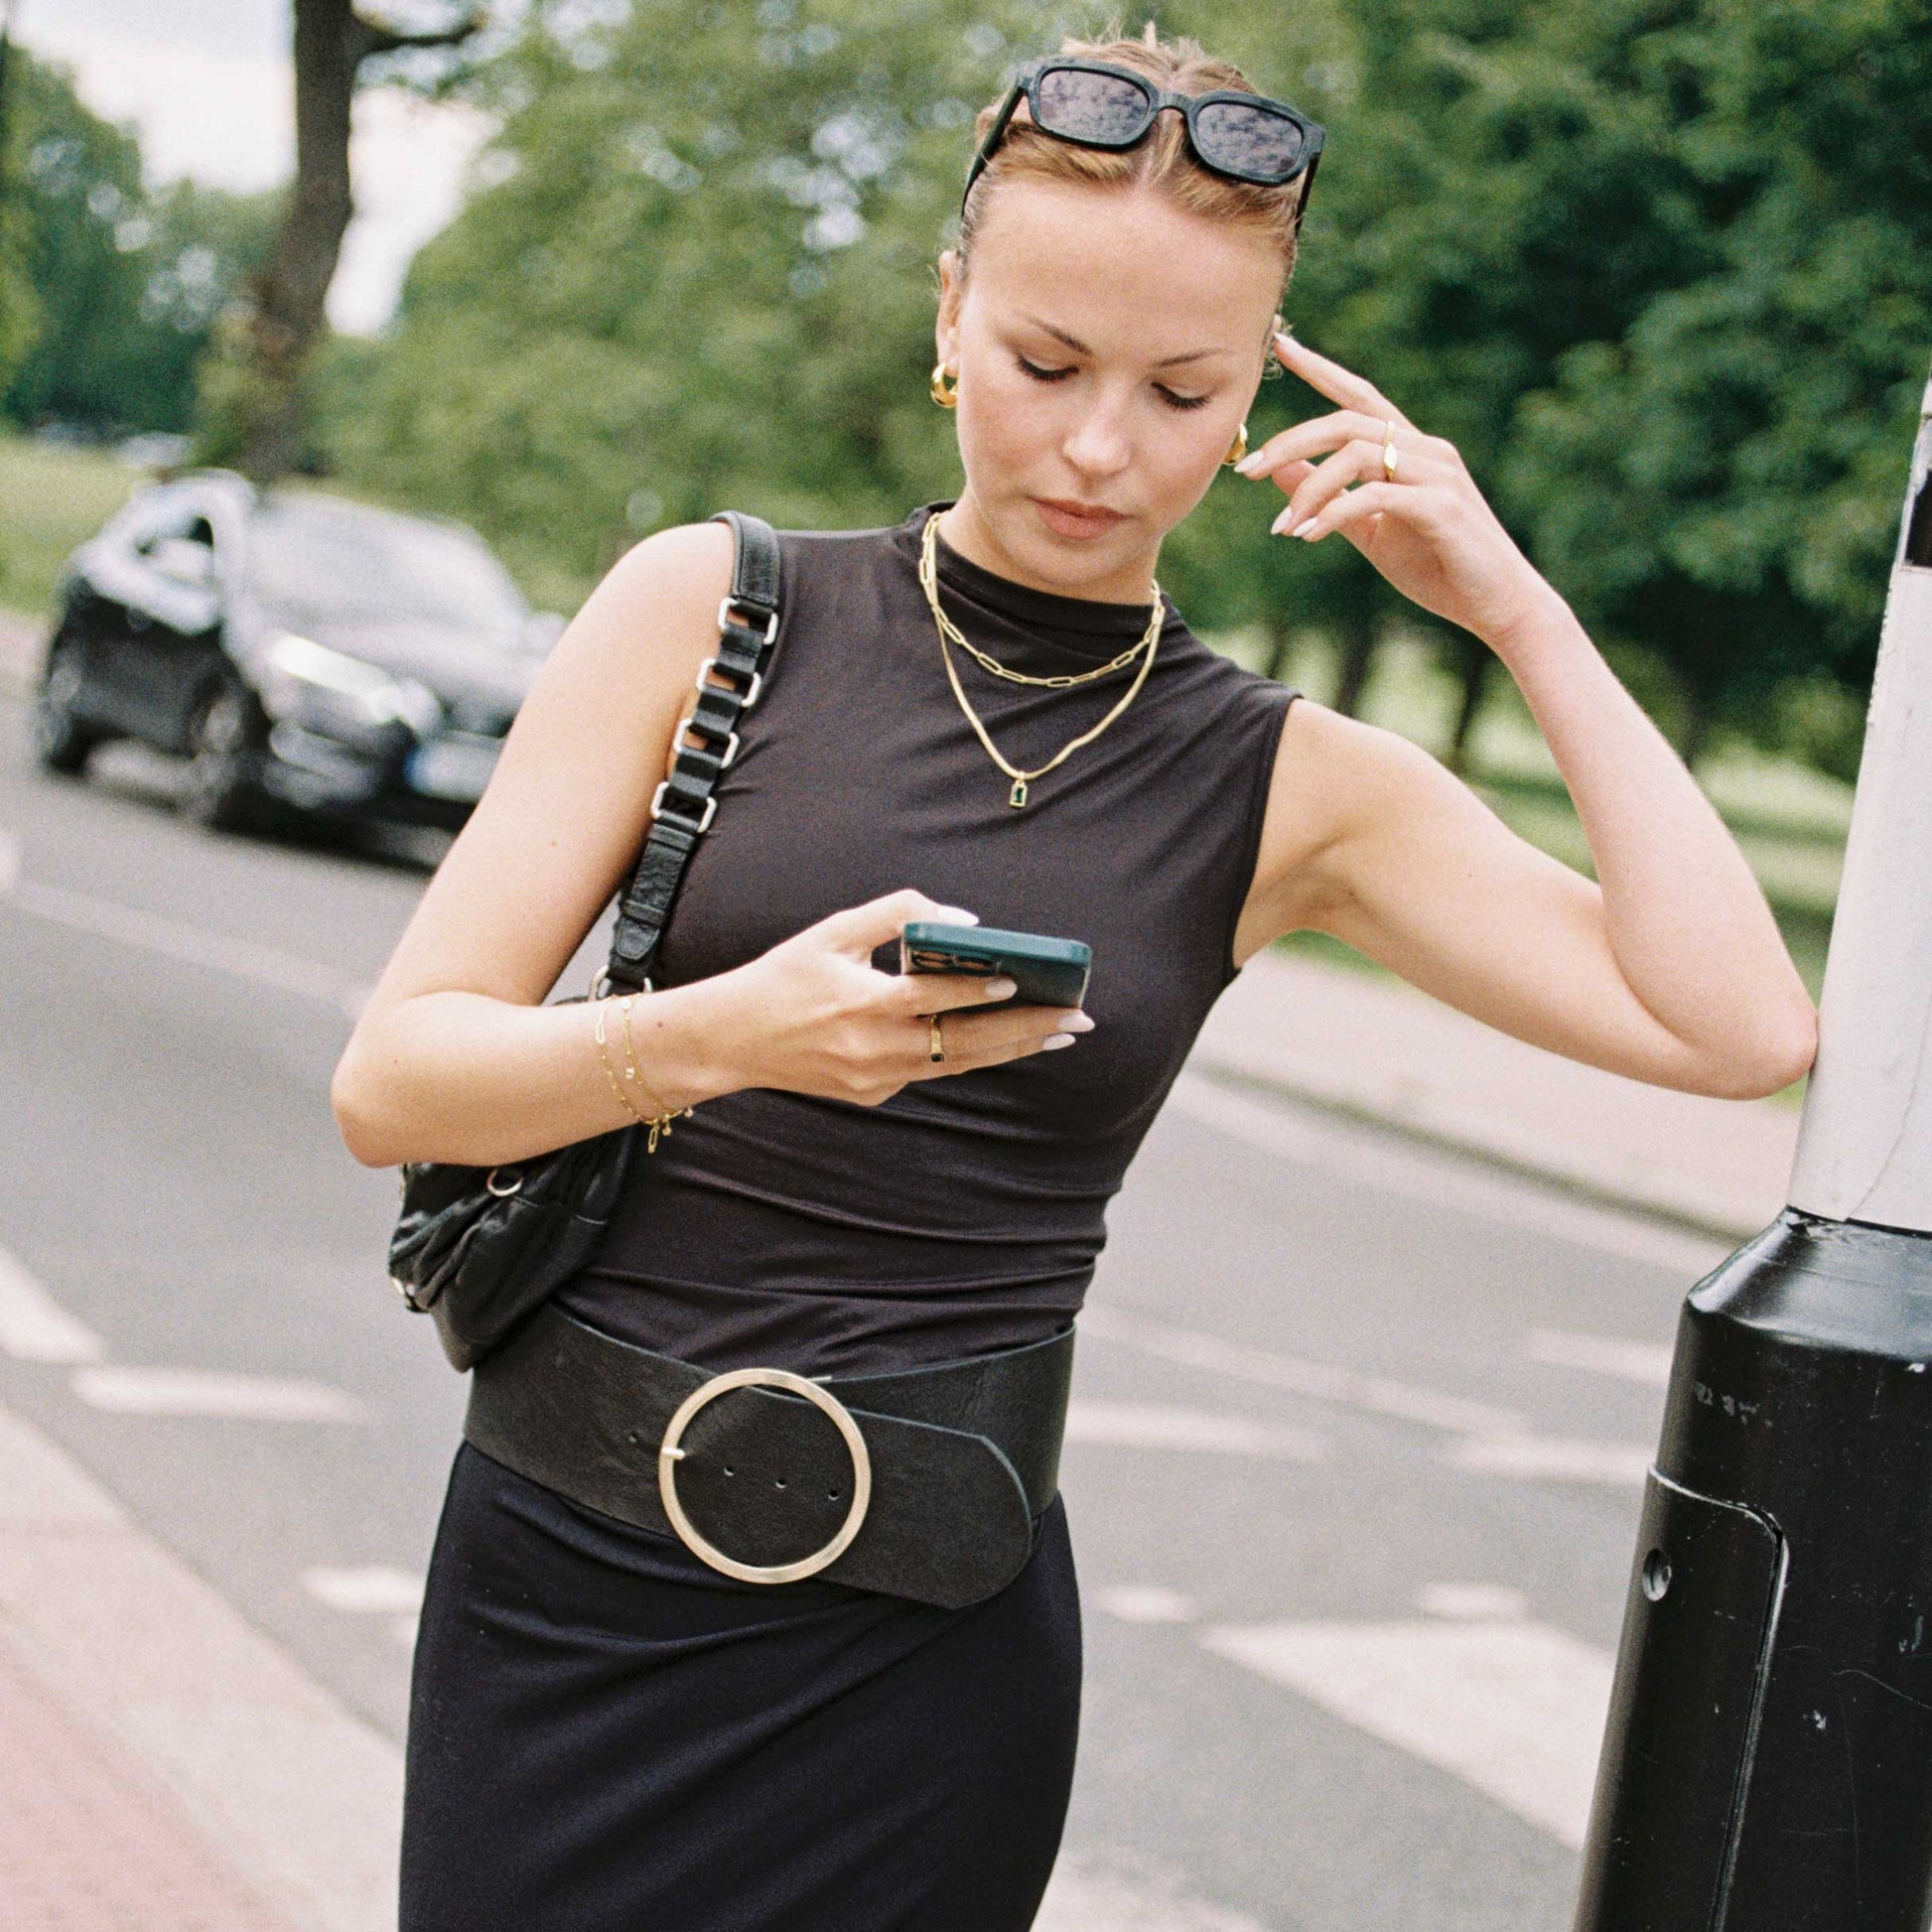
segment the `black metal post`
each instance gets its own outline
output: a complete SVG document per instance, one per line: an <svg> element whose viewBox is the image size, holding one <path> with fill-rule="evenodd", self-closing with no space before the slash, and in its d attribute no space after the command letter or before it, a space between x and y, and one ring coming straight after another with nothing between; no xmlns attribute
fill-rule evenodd
<svg viewBox="0 0 1932 1932"><path fill-rule="evenodd" d="M1662 1443L1647 1490L1588 1840L1577 1932L1924 1932L1932 1905L1932 389L1929 385L1880 653L1790 1207L1692 1291L1682 1318Z"/></svg>

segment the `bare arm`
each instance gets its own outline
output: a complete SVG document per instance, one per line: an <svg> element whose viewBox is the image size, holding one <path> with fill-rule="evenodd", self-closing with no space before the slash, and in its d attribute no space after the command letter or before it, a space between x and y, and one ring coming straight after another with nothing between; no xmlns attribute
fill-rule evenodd
<svg viewBox="0 0 1932 1932"><path fill-rule="evenodd" d="M700 663L716 644L716 609L729 584L732 539L722 524L669 529L639 545L608 575L561 639L520 712L486 791L432 882L358 1022L333 1082L336 1116L350 1152L369 1166L430 1159L483 1165L523 1159L631 1121L600 1067L590 1005L539 1006L621 883L644 837L650 795L666 761ZM736 971L642 997L631 1010L639 1070L656 1098L673 1110L748 1086L776 1086L874 1105L913 1078L937 1077L1041 1049L1068 1016L1037 1007L962 1012L1012 992L1010 982L899 977L874 971L868 955L914 917L973 917L909 889L827 917ZM926 1014L946 1010L944 1064L928 1061Z"/></svg>
<svg viewBox="0 0 1932 1932"><path fill-rule="evenodd" d="M1533 1043L1654 1083L1736 1098L1769 1093L1804 1074L1816 1049L1816 1013L1741 851L1681 760L1606 665L1570 610L1503 533L1449 445L1419 433L1364 381L1297 345L1291 365L1346 407L1272 440L1256 467L1292 492L1280 525L1312 541L1339 530L1411 597L1484 637L1516 676L1575 802L1599 876L1594 883L1522 841L1441 763L1394 735L1298 702L1287 726L1243 938L1250 948L1302 923L1332 932L1446 1002ZM1398 482L1386 479L1381 452L1387 422L1397 424Z"/></svg>

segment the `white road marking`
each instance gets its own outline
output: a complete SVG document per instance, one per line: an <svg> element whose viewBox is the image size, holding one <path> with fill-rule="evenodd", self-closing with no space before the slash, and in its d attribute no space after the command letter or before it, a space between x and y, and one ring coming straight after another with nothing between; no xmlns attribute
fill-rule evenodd
<svg viewBox="0 0 1932 1932"><path fill-rule="evenodd" d="M1579 1332L1539 1328L1523 1339L1520 1350L1528 1359L1547 1364L1623 1378L1657 1388L1668 1388L1674 1356L1674 1346Z"/></svg>
<svg viewBox="0 0 1932 1932"><path fill-rule="evenodd" d="M1330 1445L1314 1432L1276 1425L1223 1412L1134 1402L1076 1399L1069 1406L1065 1436L1068 1443L1175 1450L1190 1450L1241 1456L1278 1457L1312 1462L1324 1459Z"/></svg>
<svg viewBox="0 0 1932 1932"><path fill-rule="evenodd" d="M1566 1195L1558 1186L1487 1170L1476 1157L1412 1150L1379 1130L1332 1125L1283 1104L1231 1089L1198 1073L1182 1072L1172 1089L1169 1103L1181 1113L1260 1150L1409 1197L1529 1228L1571 1243L1645 1263L1692 1283L1710 1272L1732 1251L1724 1242L1635 1213Z"/></svg>
<svg viewBox="0 0 1932 1932"><path fill-rule="evenodd" d="M1197 1607L1193 1599L1167 1587L1156 1585L1121 1585L1101 1587L1091 1593L1098 1608L1120 1620L1137 1623L1185 1623L1195 1620Z"/></svg>
<svg viewBox="0 0 1932 1932"><path fill-rule="evenodd" d="M1458 1468L1511 1478L1625 1484L1642 1482L1653 1453L1649 1445L1547 1437L1533 1433L1518 1413L1386 1378L1231 1342L1203 1331L1157 1321L1110 1307L1088 1304L1080 1317L1081 1328L1091 1335L1187 1367L1381 1416L1438 1428L1458 1439L1442 1452L1442 1458Z"/></svg>
<svg viewBox="0 0 1932 1932"><path fill-rule="evenodd" d="M180 1368L99 1366L77 1370L72 1385L77 1398L95 1408L115 1413L154 1417L189 1417L272 1422L356 1424L368 1420L365 1406L341 1390L313 1381Z"/></svg>
<svg viewBox="0 0 1932 1932"><path fill-rule="evenodd" d="M1518 1618L1528 1615L1529 1601L1522 1592L1511 1587L1476 1584L1439 1583L1426 1586L1418 1594L1417 1604L1426 1614L1453 1620L1492 1620Z"/></svg>
<svg viewBox="0 0 1932 1932"><path fill-rule="evenodd" d="M281 950L205 929L165 915L21 878L17 862L13 879L0 885L0 894L8 904L47 920L327 1006L352 1019L358 1016L369 991L329 968Z"/></svg>
<svg viewBox="0 0 1932 1932"><path fill-rule="evenodd" d="M334 1609L359 1614L413 1615L421 1607L426 1580L420 1574L382 1565L341 1568L314 1567L303 1574L302 1582L306 1591Z"/></svg>
<svg viewBox="0 0 1932 1932"><path fill-rule="evenodd" d="M1035 1924L1035 1932L1265 1932L1250 1917L1188 1897L1176 1880L1130 1856L1064 1853L1058 1862Z"/></svg>
<svg viewBox="0 0 1932 1932"><path fill-rule="evenodd" d="M1506 1434L1523 1430L1524 1419L1513 1412L1379 1376L1229 1342L1206 1332L1131 1314L1110 1306L1089 1304L1079 1316L1083 1332L1175 1363L1289 1393L1460 1434Z"/></svg>
<svg viewBox="0 0 1932 1932"><path fill-rule="evenodd" d="M48 1363L76 1364L97 1361L103 1349L99 1336L66 1311L9 1252L0 1247L0 1349L15 1359Z"/></svg>
<svg viewBox="0 0 1932 1932"><path fill-rule="evenodd" d="M1652 1445L1587 1439L1554 1438L1525 1434L1469 1437L1446 1449L1442 1458L1456 1467L1471 1471L1514 1478L1630 1485L1641 1485L1655 1456Z"/></svg>
<svg viewBox="0 0 1932 1932"><path fill-rule="evenodd" d="M1207 1649L1295 1692L1351 1725L1462 1780L1574 1850L1584 1843L1609 1696L1613 1659L1561 1631L1535 1622L1511 1621L1369 1624L1313 1623L1209 1627L1200 1638Z"/></svg>

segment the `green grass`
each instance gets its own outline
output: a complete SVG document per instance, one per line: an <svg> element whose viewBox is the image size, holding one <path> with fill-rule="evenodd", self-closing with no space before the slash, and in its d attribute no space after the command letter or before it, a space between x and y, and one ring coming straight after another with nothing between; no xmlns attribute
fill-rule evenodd
<svg viewBox="0 0 1932 1932"><path fill-rule="evenodd" d="M70 550L95 532L126 499L141 478L102 450L52 446L13 436L0 436L0 606L38 620L48 614L61 565Z"/></svg>

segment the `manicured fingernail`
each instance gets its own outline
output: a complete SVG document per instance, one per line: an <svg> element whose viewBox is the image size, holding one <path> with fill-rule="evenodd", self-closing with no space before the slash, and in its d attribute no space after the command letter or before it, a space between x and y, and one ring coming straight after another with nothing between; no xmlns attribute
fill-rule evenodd
<svg viewBox="0 0 1932 1932"><path fill-rule="evenodd" d="M1307 539L1317 529L1318 517L1311 517L1295 528L1292 535L1298 538Z"/></svg>
<svg viewBox="0 0 1932 1932"><path fill-rule="evenodd" d="M1275 333L1275 339L1277 343L1288 344L1294 344L1294 336L1293 325L1288 325Z"/></svg>
<svg viewBox="0 0 1932 1932"><path fill-rule="evenodd" d="M1043 1040L1041 1050L1055 1050L1069 1046L1074 1043L1074 1036L1069 1034L1061 1033L1050 1035Z"/></svg>
<svg viewBox="0 0 1932 1932"><path fill-rule="evenodd" d="M1017 992L1017 982L1011 977L1001 976L987 980L984 984L984 991L987 998L996 1000L1008 997Z"/></svg>
<svg viewBox="0 0 1932 1932"><path fill-rule="evenodd" d="M1237 473L1250 478L1256 477L1266 468L1268 461L1267 451L1258 450L1251 453L1234 467Z"/></svg>
<svg viewBox="0 0 1932 1932"><path fill-rule="evenodd" d="M963 924L975 924L980 921L977 914L962 908L941 905L937 910L935 917L936 922Z"/></svg>
<svg viewBox="0 0 1932 1932"><path fill-rule="evenodd" d="M1283 534L1293 515L1292 509L1284 509L1271 524L1271 534Z"/></svg>
<svg viewBox="0 0 1932 1932"><path fill-rule="evenodd" d="M1093 1030L1094 1022L1089 1016L1082 1012L1076 1010L1057 1016L1057 1024L1064 1031L1071 1034L1084 1033Z"/></svg>

